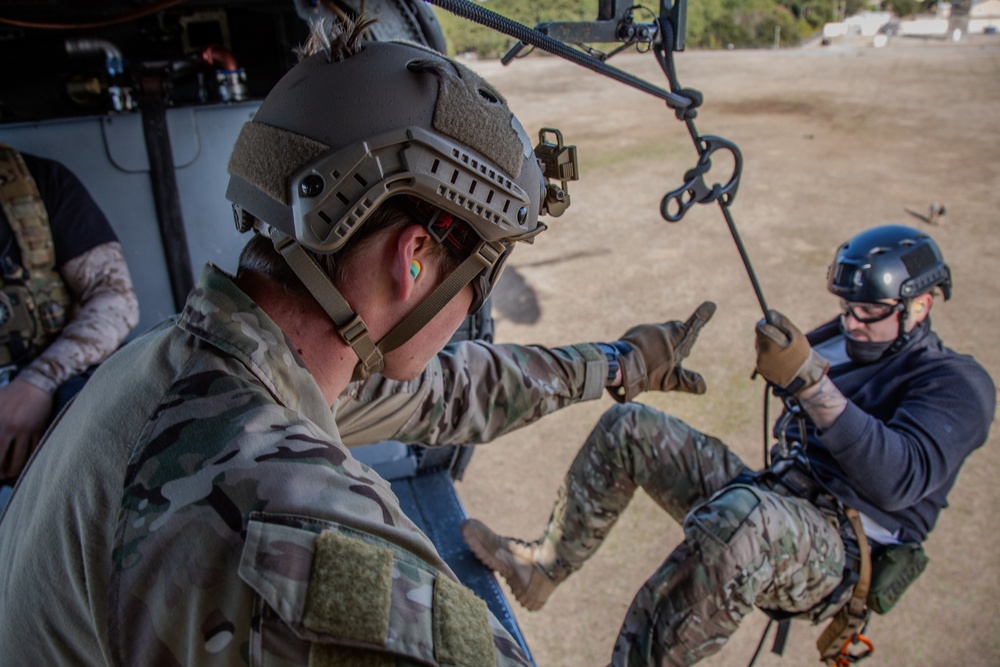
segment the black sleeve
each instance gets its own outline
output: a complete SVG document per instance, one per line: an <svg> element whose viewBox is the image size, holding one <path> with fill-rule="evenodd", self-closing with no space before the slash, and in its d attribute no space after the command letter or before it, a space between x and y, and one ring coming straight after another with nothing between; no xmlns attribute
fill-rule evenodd
<svg viewBox="0 0 1000 667"><path fill-rule="evenodd" d="M882 421L851 402L832 426L823 432L819 439L834 456L861 495L883 510L894 512L910 507L939 489L949 490L962 464L971 452L986 442L994 415L996 390L988 373L970 357L953 353L950 358L939 358L911 375L901 373L902 397L889 421ZM887 386L886 395L893 391Z"/></svg>
<svg viewBox="0 0 1000 667"><path fill-rule="evenodd" d="M49 217L55 249L56 269L60 268L67 262L102 244L118 240L106 217L77 177L68 169L58 162L22 153L26 165L35 180Z"/></svg>

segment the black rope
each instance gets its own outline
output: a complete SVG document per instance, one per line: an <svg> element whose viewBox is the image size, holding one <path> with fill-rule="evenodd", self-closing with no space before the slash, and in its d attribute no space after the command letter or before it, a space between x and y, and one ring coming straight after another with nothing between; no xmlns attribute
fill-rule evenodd
<svg viewBox="0 0 1000 667"><path fill-rule="evenodd" d="M763 397L763 469L770 467L770 449L769 445L771 437L770 426L770 394L771 386L769 382L765 382Z"/></svg>
<svg viewBox="0 0 1000 667"><path fill-rule="evenodd" d="M678 119L686 122L689 132L696 143L696 148L700 149L698 142L698 135L692 121L697 116L697 108L703 103L703 96L698 90L681 88L678 80L672 56L673 50L669 45L674 44L674 33L672 24L664 17L659 17L657 23L662 38L654 48L657 61L667 78L672 92L690 99L691 105L682 109L675 109L675 113Z"/></svg>
<svg viewBox="0 0 1000 667"><path fill-rule="evenodd" d="M725 198L719 198L718 202L744 265L759 304L764 314L765 320L770 324L774 324L771 313L768 307L763 294L762 289L756 276L748 255L743 245L739 234L736 228L735 223L729 211L728 202L722 200Z"/></svg>
<svg viewBox="0 0 1000 667"><path fill-rule="evenodd" d="M655 47L655 55L660 66L667 78L671 89L674 93L688 98L692 103L684 109L674 109L678 119L684 122L700 158L704 153L706 148L694 124L694 119L697 114L697 108L703 103L703 96L699 91L683 88L679 83L672 55L673 53L674 35L672 23L664 17L660 17L657 21L662 38ZM773 324L762 290L742 241L729 210L729 198L719 197L717 201L729 228L730 233L735 243L766 321Z"/></svg>

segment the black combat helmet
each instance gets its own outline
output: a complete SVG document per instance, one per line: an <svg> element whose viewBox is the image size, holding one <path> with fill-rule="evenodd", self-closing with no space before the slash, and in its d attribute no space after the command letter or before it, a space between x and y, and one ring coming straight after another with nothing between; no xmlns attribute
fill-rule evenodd
<svg viewBox="0 0 1000 667"><path fill-rule="evenodd" d="M951 274L937 245L929 235L912 228L896 225L887 225L874 228L858 234L840 247L828 273L828 288L830 292L850 302L874 302L885 299L908 300L940 286L946 300L951 296Z"/></svg>

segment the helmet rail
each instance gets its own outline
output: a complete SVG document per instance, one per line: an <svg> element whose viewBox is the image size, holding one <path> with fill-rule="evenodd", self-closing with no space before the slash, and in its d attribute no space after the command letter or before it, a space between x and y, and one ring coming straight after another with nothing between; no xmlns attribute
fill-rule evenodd
<svg viewBox="0 0 1000 667"><path fill-rule="evenodd" d="M538 211L529 212L531 200L527 192L510 177L467 149L417 126L389 133L323 156L303 167L288 180L294 237L306 247L319 253L330 253L338 251L367 216L368 212L390 196L401 194L412 194L465 220L485 241L518 240L534 236Z"/></svg>

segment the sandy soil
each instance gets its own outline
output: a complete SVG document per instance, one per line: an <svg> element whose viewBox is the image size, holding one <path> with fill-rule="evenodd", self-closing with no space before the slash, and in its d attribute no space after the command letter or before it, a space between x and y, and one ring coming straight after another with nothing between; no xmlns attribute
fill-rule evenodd
<svg viewBox="0 0 1000 667"><path fill-rule="evenodd" d="M1000 38L957 45L898 39L885 50L849 45L777 51L688 52L677 56L681 84L702 90L706 100L696 122L699 132L726 137L741 146L745 162L741 189L731 209L769 305L806 329L834 315L837 303L825 290L825 270L838 243L874 224L899 223L929 230L954 271L955 297L936 304L934 325L951 347L975 355L995 378L1000 378L1000 312L995 287L1000 264ZM579 146L583 181L571 185L572 207L534 246L515 253L494 310L498 341L549 344L614 339L635 322L685 318L705 298L720 306L687 364L707 376L707 396L647 395L645 400L725 440L752 466L762 462L762 384L749 379L754 365L752 327L762 313L725 222L716 206L699 206L677 225L662 221L659 201L697 160L683 125L656 99L558 59L534 56L504 68L497 61L472 64L503 91L527 128L560 127L567 143ZM927 546L932 564L891 615L875 618L868 632L877 649L868 666L1000 666L1000 539L995 512L1000 502L1000 427L991 438L968 462ZM640 493L600 552L556 593L542 612L515 612L538 664L543 667L605 665L624 613L635 591L682 537L681 529ZM563 473L610 398L563 410L537 425L478 450L458 489L470 514L509 534L533 539L542 528ZM800 621L794 625L784 660L765 652L757 665L818 665L814 645L820 629ZM757 611L709 665L746 665L767 619ZM666 87L652 56L622 54L610 63ZM946 205L944 220L932 227L921 219L933 201ZM721 181L728 167L723 159L715 167Z"/></svg>

